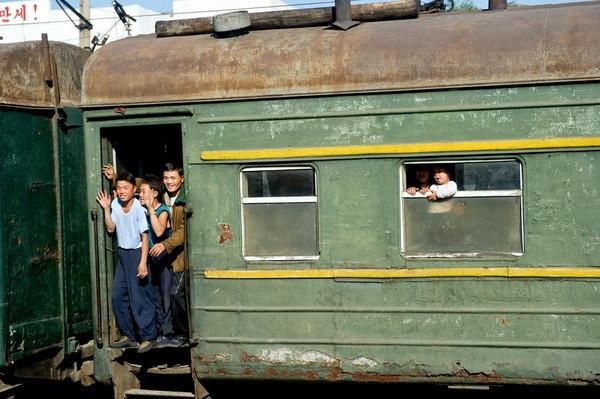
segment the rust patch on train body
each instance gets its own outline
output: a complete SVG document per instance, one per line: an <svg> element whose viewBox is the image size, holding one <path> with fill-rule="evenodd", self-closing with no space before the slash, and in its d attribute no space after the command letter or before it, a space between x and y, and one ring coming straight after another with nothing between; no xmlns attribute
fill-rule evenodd
<svg viewBox="0 0 600 399"><path fill-rule="evenodd" d="M413 383L417 382L492 385L506 383L505 379L494 370L488 372L468 370L457 361L448 372L433 371L433 366L411 362L401 365L390 363L381 363L376 360L360 356L349 359L340 359L320 351L313 350L295 351L288 348L276 348L252 354L242 351L239 358L239 364L235 361L227 366L222 363L223 359L227 363L233 360L234 356L230 354L217 354L213 356L197 356L195 360L201 362L205 371L214 376L248 378L287 379L313 381L328 381L332 382L345 381L393 383ZM519 383L535 383L540 381L522 379ZM378 371L368 371L369 367ZM203 373L198 373L201 379Z"/></svg>
<svg viewBox="0 0 600 399"><path fill-rule="evenodd" d="M57 105L64 106L76 106L80 104L81 74L85 63L90 53L74 45L57 42L48 42L48 47L41 41L28 41L30 42L3 44L0 48L0 72L2 79L0 86L0 104L29 107L52 108ZM57 76L53 76L49 68L53 62L57 71ZM55 91L60 88L60 104L56 104ZM56 83L52 79L57 79Z"/></svg>
<svg viewBox="0 0 600 399"><path fill-rule="evenodd" d="M229 241L233 240L233 233L232 228L230 224L220 223L219 226L219 232L218 243L221 244L226 243L224 242Z"/></svg>
<svg viewBox="0 0 600 399"><path fill-rule="evenodd" d="M363 383L414 383L470 385L531 384L540 384L557 383L544 378L530 378L513 376L507 379L493 369L486 371L469 369L457 361L445 373L433 366L410 361L402 365L393 363L381 363L374 359L369 359L379 366L379 371L360 371L350 365L356 366L356 359L368 359L360 356L349 359L336 358L320 351L292 351L287 348L274 349L253 354L242 351L237 359L232 353L219 353L211 356L203 355L194 355L196 377L200 379L208 377L310 381L327 381L332 382L351 381ZM560 383L581 385L598 384L596 379L574 378ZM544 375L556 374L556 369L549 369ZM365 369L369 367L364 361Z"/></svg>

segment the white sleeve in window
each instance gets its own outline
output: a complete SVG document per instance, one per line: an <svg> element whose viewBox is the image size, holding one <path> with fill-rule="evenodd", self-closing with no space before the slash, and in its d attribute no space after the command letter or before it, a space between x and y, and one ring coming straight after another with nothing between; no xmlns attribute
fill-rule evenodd
<svg viewBox="0 0 600 399"><path fill-rule="evenodd" d="M448 183L441 185L432 185L430 189L436 192L437 198L449 198L453 196L457 191L457 186L455 182L453 181L449 181Z"/></svg>

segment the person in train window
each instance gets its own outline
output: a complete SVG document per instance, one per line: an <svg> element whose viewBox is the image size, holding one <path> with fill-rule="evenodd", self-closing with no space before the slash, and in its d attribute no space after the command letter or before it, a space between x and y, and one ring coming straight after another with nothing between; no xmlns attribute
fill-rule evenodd
<svg viewBox="0 0 600 399"><path fill-rule="evenodd" d="M443 166L435 166L433 170L434 173L433 176L435 183L430 186L429 190L430 192L426 194L428 201L435 201L439 199L445 199L450 198L456 194L457 190L457 184L451 179L450 174L447 167Z"/></svg>
<svg viewBox="0 0 600 399"><path fill-rule="evenodd" d="M118 245L116 266L112 291L112 304L118 326L123 336L111 345L112 348L138 348L139 353L145 353L153 347L156 337L156 313L153 290L147 265L148 247L148 225L144 209L138 200L134 197L136 184L135 177L129 172L123 172L116 178L116 198L111 201L110 195L102 191L98 192L96 199L104 211L104 219L106 230L110 233L116 232ZM136 336L141 337L141 342L138 347ZM134 326L134 321L137 326L138 332Z"/></svg>
<svg viewBox="0 0 600 399"><path fill-rule="evenodd" d="M158 256L149 256L149 263L155 295L158 336L155 347L168 347L174 345L172 340L173 332L171 306L171 299L172 271L168 255L164 253ZM169 220L169 209L164 203L164 189L161 179L153 174L145 177L140 187L140 196L141 204L146 207L149 232L149 248L169 237L171 231Z"/></svg>
<svg viewBox="0 0 600 399"><path fill-rule="evenodd" d="M429 192L429 188L431 183L431 174L428 165L417 165L415 172L415 178L414 185L409 186L406 190L407 193L414 196L425 196Z"/></svg>
<svg viewBox="0 0 600 399"><path fill-rule="evenodd" d="M171 219L171 236L161 242L154 245L150 251L150 256L158 256L166 251L172 260L173 280L171 290L171 303L174 337L170 341L170 346L178 346L183 345L188 341L189 335L185 281L185 256L184 252L185 242L185 207L186 203L183 186L184 180L184 173L182 168L176 166L172 163L167 163L163 171L163 183L166 189L165 198L165 204L169 207Z"/></svg>

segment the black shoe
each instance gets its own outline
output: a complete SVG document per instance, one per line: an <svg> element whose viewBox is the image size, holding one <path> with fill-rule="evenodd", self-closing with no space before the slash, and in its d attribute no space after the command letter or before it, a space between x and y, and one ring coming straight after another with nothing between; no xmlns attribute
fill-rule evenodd
<svg viewBox="0 0 600 399"><path fill-rule="evenodd" d="M185 345L187 341L184 337L178 336L171 336L169 337L163 337L163 339L161 343L161 347L172 348L178 348Z"/></svg>
<svg viewBox="0 0 600 399"><path fill-rule="evenodd" d="M130 340L129 337L126 336L122 337L108 346L111 348L116 349L120 349L137 348L139 345L135 342Z"/></svg>
<svg viewBox="0 0 600 399"><path fill-rule="evenodd" d="M163 348L168 347L170 342L170 338L166 336L160 335L157 339L156 341L155 348Z"/></svg>
<svg viewBox="0 0 600 399"><path fill-rule="evenodd" d="M147 352L155 346L156 341L152 340L145 340L139 345L138 352L139 354Z"/></svg>

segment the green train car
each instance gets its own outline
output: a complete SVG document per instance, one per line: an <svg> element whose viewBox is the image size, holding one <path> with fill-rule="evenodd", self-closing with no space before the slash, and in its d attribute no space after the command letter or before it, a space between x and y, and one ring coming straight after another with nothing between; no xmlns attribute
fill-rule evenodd
<svg viewBox="0 0 600 399"><path fill-rule="evenodd" d="M175 159L183 164L189 217L187 223L191 344L188 373L199 383L226 379L308 381L409 382L457 385L533 384L596 385L600 374L600 167L600 3L591 2L548 7L518 7L500 11L423 15L416 19L364 22L346 31L320 26L298 28L253 30L226 35L142 36L111 43L93 54L85 67L83 89L88 192L87 203L92 212L99 210L94 197L103 186L100 166L109 161L136 174L159 173L162 162ZM98 285L95 306L103 312L99 339L105 342L118 336L106 300L111 279L114 245L99 224L90 224L90 237L96 236ZM459 190L451 199L432 202L406 193L419 167L448 169ZM148 373L161 374L157 352L144 360L97 351L96 371L115 381L118 372L139 365ZM138 375L128 382L142 389L146 381Z"/></svg>
<svg viewBox="0 0 600 399"><path fill-rule="evenodd" d="M2 150L0 178L4 186L4 194L0 200L0 254L1 264L0 287L0 369L3 381L8 382L17 377L52 379L80 379L83 356L92 354L94 345L89 342L93 337L92 306L88 242L86 238L88 214L82 184L85 180L82 113L79 108L82 70L89 53L74 46L48 41L45 35L41 41L0 45L0 146Z"/></svg>

